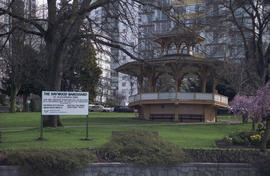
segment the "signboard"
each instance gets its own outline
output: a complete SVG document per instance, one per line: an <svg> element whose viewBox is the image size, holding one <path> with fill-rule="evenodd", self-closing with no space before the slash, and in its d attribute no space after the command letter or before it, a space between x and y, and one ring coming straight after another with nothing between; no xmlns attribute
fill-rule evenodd
<svg viewBox="0 0 270 176"><path fill-rule="evenodd" d="M88 92L73 92L53 91L42 91L42 115L88 115L88 111L89 97Z"/></svg>

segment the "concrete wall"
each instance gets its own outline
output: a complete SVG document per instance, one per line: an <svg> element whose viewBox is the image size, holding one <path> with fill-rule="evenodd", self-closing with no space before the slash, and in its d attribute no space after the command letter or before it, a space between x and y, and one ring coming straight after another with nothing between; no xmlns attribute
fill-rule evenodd
<svg viewBox="0 0 270 176"><path fill-rule="evenodd" d="M260 176L257 169L252 167L248 164L230 163L195 163L181 164L177 166L173 167L160 167L140 168L133 165L128 164L114 163L97 163L95 164L89 164L89 167L79 172L73 174L73 176L120 176L118 175L125 176ZM0 166L0 176L25 176L18 171L18 167L14 166Z"/></svg>
<svg viewBox="0 0 270 176"><path fill-rule="evenodd" d="M203 115L204 113L204 105L180 105L180 106L179 114L192 114Z"/></svg>
<svg viewBox="0 0 270 176"><path fill-rule="evenodd" d="M204 105L189 105L181 104L176 105L172 103L172 104L162 104L154 105L156 104L150 105L149 104L147 108L151 108L150 109L151 114L174 114L176 110L180 113L178 114L204 114Z"/></svg>

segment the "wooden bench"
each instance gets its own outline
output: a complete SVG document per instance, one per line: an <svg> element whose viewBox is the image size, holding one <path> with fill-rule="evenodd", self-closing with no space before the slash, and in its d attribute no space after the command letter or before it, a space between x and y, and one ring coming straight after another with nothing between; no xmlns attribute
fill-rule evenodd
<svg viewBox="0 0 270 176"><path fill-rule="evenodd" d="M174 119L174 114L150 114L150 120L169 120L173 121Z"/></svg>
<svg viewBox="0 0 270 176"><path fill-rule="evenodd" d="M196 121L194 122L204 122L204 115L192 114L179 114L179 115L178 117L180 122L188 121L192 122Z"/></svg>

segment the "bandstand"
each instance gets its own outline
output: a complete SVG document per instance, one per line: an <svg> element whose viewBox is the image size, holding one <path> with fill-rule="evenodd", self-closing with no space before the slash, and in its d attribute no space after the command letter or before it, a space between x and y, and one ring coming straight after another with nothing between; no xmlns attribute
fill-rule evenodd
<svg viewBox="0 0 270 176"><path fill-rule="evenodd" d="M194 49L196 45L204 42L204 39L187 28L178 26L166 34L158 35L154 41L160 44L162 53L160 57L141 61L134 61L125 64L116 69L119 72L137 77L138 89L138 94L129 97L129 107L139 110L139 118L147 120L155 120L183 122L216 122L216 114L217 108L223 108L228 106L228 98L216 92L216 77L218 71L222 69L222 62L218 60L195 55ZM189 74L197 75L200 81L200 92L189 92L181 90L181 85L184 84L185 76ZM167 92L161 91L157 89L157 83L159 79L167 80L173 82L173 87ZM210 93L209 90L209 83L211 84ZM169 52L174 49L174 54ZM167 85L166 81L162 83ZM207 89L206 85L208 85L208 93Z"/></svg>

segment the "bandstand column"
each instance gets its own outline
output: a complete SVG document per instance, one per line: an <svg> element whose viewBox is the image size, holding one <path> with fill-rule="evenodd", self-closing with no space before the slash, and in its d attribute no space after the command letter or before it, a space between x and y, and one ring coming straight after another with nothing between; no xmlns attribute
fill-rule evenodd
<svg viewBox="0 0 270 176"><path fill-rule="evenodd" d="M179 92L179 78L178 74L175 78L175 91L178 92Z"/></svg>
<svg viewBox="0 0 270 176"><path fill-rule="evenodd" d="M206 77L202 77L201 80L202 78L201 83L202 81L201 87L202 85L202 93L206 93L206 84L207 80Z"/></svg>
<svg viewBox="0 0 270 176"><path fill-rule="evenodd" d="M143 93L143 76L141 75L137 77L138 87L138 92L139 94Z"/></svg>
<svg viewBox="0 0 270 176"><path fill-rule="evenodd" d="M178 103L174 105L175 111L174 117L174 121L177 122L179 121L179 116L178 118L179 114L179 107ZM178 100L177 99L177 101L178 101Z"/></svg>
<svg viewBox="0 0 270 176"><path fill-rule="evenodd" d="M209 73L209 70L206 68L202 68L200 72L201 84L202 93L206 93L206 87L207 81L207 77Z"/></svg>
<svg viewBox="0 0 270 176"><path fill-rule="evenodd" d="M217 79L213 78L213 84L212 91L215 95L217 93L216 90L216 80Z"/></svg>
<svg viewBox="0 0 270 176"><path fill-rule="evenodd" d="M151 92L149 93L154 92L154 88L153 85L154 87L153 83L153 79L154 79L152 74L151 73L148 77L147 75L148 81L148 92Z"/></svg>
<svg viewBox="0 0 270 176"><path fill-rule="evenodd" d="M156 92L156 84L157 80L162 73L158 72L154 69L153 68L152 72L151 72L146 75L148 79L148 92Z"/></svg>
<svg viewBox="0 0 270 176"><path fill-rule="evenodd" d="M182 76L182 72L180 71L176 71L169 74L173 77L173 78L175 82L175 91L176 93L179 92L179 87L181 86L179 86L181 82L181 80L180 80Z"/></svg>

